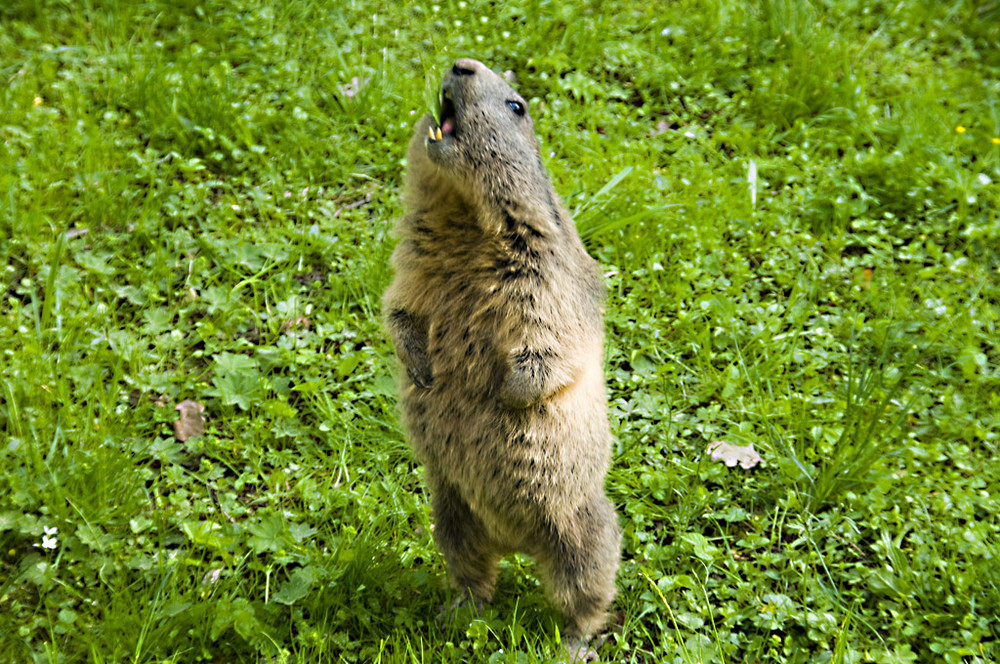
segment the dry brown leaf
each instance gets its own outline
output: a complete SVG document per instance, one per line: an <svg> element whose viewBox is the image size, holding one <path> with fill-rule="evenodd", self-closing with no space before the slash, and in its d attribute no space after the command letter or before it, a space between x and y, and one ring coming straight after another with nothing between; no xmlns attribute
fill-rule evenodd
<svg viewBox="0 0 1000 664"><path fill-rule="evenodd" d="M372 195L371 192L367 192L363 198L339 208L334 212L333 216L334 218L338 217L341 212L361 207L368 204L371 200Z"/></svg>
<svg viewBox="0 0 1000 664"><path fill-rule="evenodd" d="M297 318L285 320L282 324L282 330L286 333L291 332L297 329L309 330L311 326L311 322L309 318L305 317L297 317Z"/></svg>
<svg viewBox="0 0 1000 664"><path fill-rule="evenodd" d="M174 434L176 439L181 442L203 435L205 432L205 421L203 415L205 409L204 405L194 401L186 400L177 405L175 408L180 414L179 418L174 422Z"/></svg>
<svg viewBox="0 0 1000 664"><path fill-rule="evenodd" d="M762 457L755 451L752 443L746 446L738 446L730 444L720 440L709 444L706 451L710 453L713 460L718 461L722 461L729 467L733 467L738 464L745 469L749 469L757 465L762 461Z"/></svg>
<svg viewBox="0 0 1000 664"><path fill-rule="evenodd" d="M351 82L346 84L338 85L340 91L346 98L354 98L365 86L369 82L370 78L361 79L356 76L351 78Z"/></svg>

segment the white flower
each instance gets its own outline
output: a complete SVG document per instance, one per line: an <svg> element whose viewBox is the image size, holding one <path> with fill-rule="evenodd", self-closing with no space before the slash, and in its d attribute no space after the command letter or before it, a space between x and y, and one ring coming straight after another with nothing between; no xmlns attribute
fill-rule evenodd
<svg viewBox="0 0 1000 664"><path fill-rule="evenodd" d="M48 527L43 527L44 532L42 542L42 548L53 550L57 548L58 544L57 538L55 536L59 530L55 527L50 528Z"/></svg>
<svg viewBox="0 0 1000 664"><path fill-rule="evenodd" d="M208 572L203 576L202 583L204 585L209 585L213 584L217 582L224 567L219 568L215 569Z"/></svg>

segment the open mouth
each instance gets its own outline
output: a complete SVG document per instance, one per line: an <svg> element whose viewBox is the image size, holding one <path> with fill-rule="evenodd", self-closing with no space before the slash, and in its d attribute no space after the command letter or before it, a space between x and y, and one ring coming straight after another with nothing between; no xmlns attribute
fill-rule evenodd
<svg viewBox="0 0 1000 664"><path fill-rule="evenodd" d="M442 140L446 137L457 138L457 130L455 108L453 101L449 92L446 90L441 93L439 115L440 127L429 129L429 140L434 141Z"/></svg>

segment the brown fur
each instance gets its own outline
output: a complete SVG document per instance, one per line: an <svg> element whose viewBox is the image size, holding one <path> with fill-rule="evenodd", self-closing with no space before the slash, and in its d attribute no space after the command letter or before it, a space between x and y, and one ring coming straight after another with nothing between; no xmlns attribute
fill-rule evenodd
<svg viewBox="0 0 1000 664"><path fill-rule="evenodd" d="M418 459L424 463L433 501L436 538L446 560L454 587L481 602L491 599L498 558L516 550L536 557L550 599L564 615L566 641L576 647L602 626L613 595L620 548L617 518L603 488L611 444L602 371L604 290L596 262L585 252L570 218L553 191L539 155L532 124L522 97L479 61L459 60L444 79L445 104L441 140L428 140L428 130L438 128L430 114L419 122L409 148L405 198L408 212L396 229L401 240L392 258L396 277L384 296L386 323L405 371L399 376L402 419Z"/></svg>

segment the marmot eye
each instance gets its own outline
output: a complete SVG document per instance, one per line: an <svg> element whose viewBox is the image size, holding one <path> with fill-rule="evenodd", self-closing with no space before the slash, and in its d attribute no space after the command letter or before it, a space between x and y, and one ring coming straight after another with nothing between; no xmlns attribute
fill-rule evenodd
<svg viewBox="0 0 1000 664"><path fill-rule="evenodd" d="M520 102L515 100L511 100L506 102L508 107L518 116L522 116L525 114L525 110L524 105Z"/></svg>

